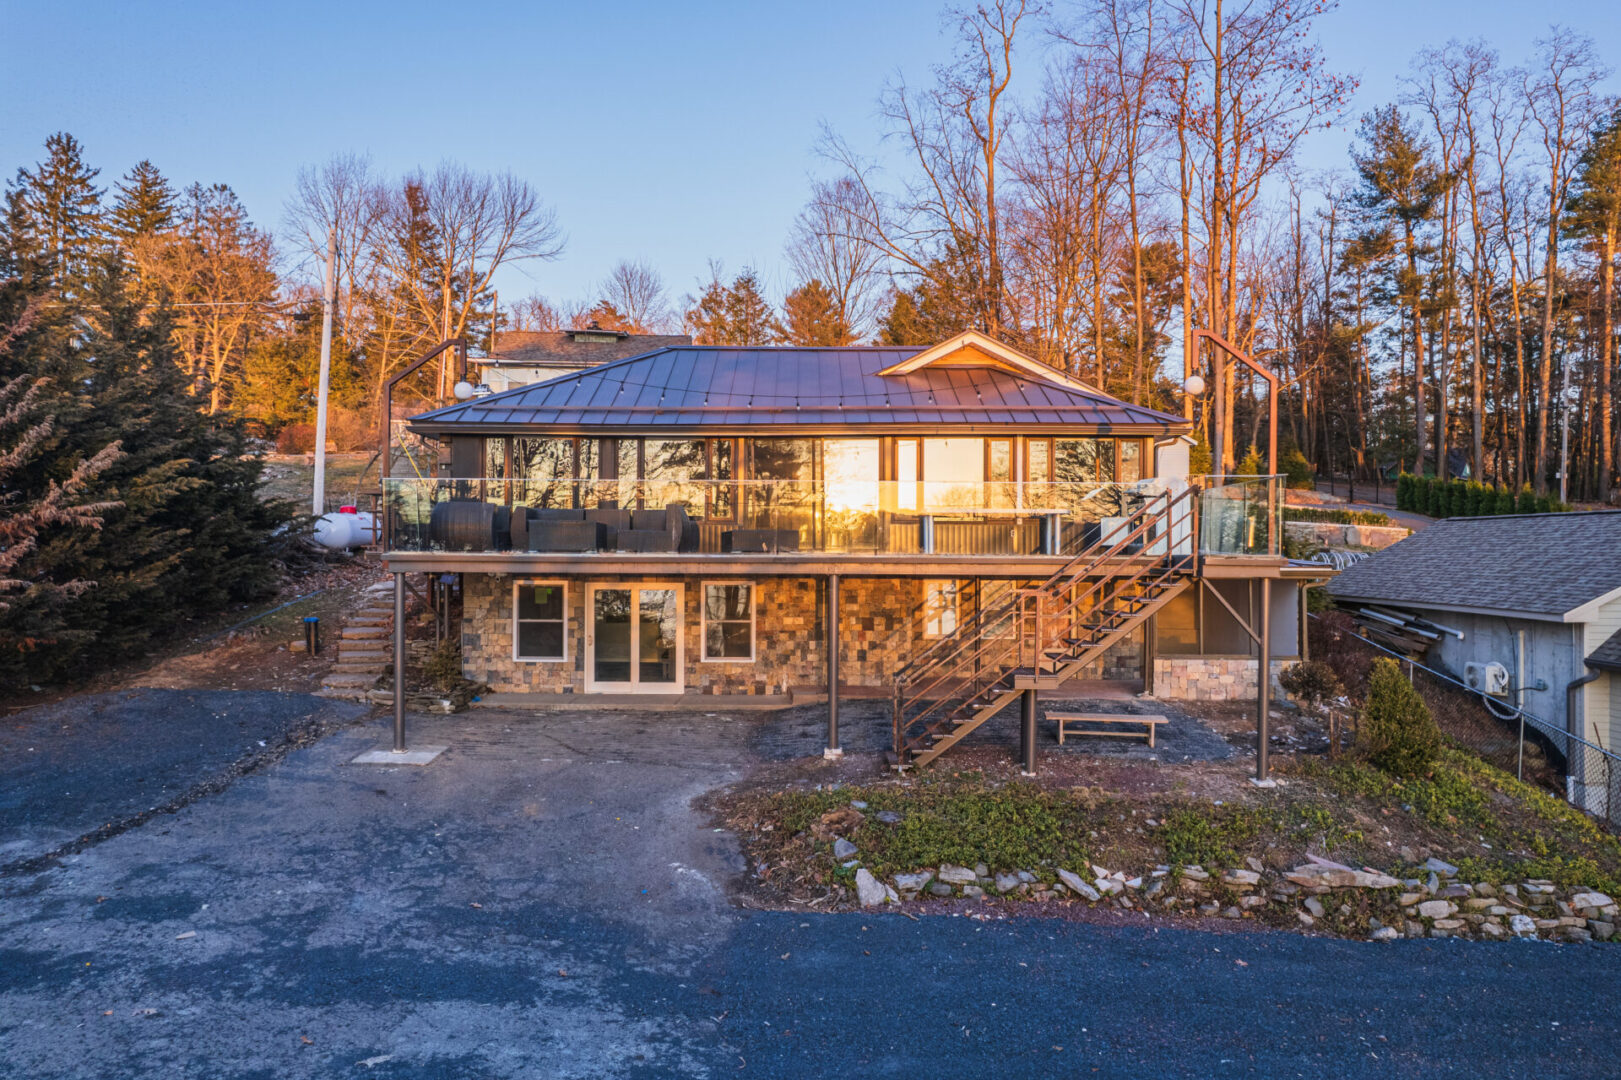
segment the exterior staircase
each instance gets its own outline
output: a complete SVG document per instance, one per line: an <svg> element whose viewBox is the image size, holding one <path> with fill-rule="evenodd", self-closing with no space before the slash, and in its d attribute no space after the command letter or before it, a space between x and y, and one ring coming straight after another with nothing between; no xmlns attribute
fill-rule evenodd
<svg viewBox="0 0 1621 1080"><path fill-rule="evenodd" d="M1058 689L1195 582L1198 491L1191 487L1178 493L1153 497L1076 554L1044 583L1013 589L1010 596L957 628L903 667L897 675L893 707L894 762L898 768L927 765L1019 699L1024 691Z"/></svg>
<svg viewBox="0 0 1621 1080"><path fill-rule="evenodd" d="M338 636L336 660L323 679L319 694L323 696L367 701L367 695L392 662L393 603L391 582L383 580L364 589L359 608L345 617Z"/></svg>

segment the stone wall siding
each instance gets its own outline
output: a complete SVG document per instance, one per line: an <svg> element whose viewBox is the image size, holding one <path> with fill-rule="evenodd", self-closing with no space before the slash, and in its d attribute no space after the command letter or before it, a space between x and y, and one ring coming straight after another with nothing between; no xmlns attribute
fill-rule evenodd
<svg viewBox="0 0 1621 1080"><path fill-rule="evenodd" d="M470 574L463 576L463 675L503 693L585 693L585 639L587 586L595 584L672 582L677 579L624 576L565 578ZM737 582L740 578L682 578L684 610L683 635L686 695L783 695L797 688L821 690L825 687L825 636L821 622L821 584L817 579L765 578L755 580L755 660L703 661L702 654L701 596L703 583ZM896 669L927 645L918 613L923 599L923 579L842 578L840 595L840 673L843 686L889 688ZM567 657L566 661L519 661L513 659L512 589L514 581L561 581L565 586ZM1132 680L1141 678L1141 632L1116 644L1081 677L1095 679Z"/></svg>
<svg viewBox="0 0 1621 1080"><path fill-rule="evenodd" d="M1285 521L1285 532L1289 537L1330 548L1368 548L1382 550L1411 535L1411 529L1399 526L1349 525L1319 522Z"/></svg>
<svg viewBox="0 0 1621 1080"><path fill-rule="evenodd" d="M1155 658L1154 673L1154 696L1161 699L1221 702L1237 700L1252 701L1256 698L1256 671L1259 664L1255 658L1187 656L1160 656ZM1271 665L1273 694L1280 700L1287 698L1277 680L1283 670L1298 661L1294 659L1273 659Z"/></svg>

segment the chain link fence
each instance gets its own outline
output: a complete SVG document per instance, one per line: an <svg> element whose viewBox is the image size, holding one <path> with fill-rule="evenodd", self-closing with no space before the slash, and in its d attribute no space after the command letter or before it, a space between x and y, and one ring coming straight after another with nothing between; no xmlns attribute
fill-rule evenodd
<svg viewBox="0 0 1621 1080"><path fill-rule="evenodd" d="M1347 688L1361 692L1374 659L1383 654L1397 660L1424 697L1441 731L1459 746L1531 784L1553 793L1612 827L1621 826L1621 757L1549 720L1507 702L1485 697L1451 676L1360 636L1347 616L1330 613L1310 616L1312 656L1330 664Z"/></svg>

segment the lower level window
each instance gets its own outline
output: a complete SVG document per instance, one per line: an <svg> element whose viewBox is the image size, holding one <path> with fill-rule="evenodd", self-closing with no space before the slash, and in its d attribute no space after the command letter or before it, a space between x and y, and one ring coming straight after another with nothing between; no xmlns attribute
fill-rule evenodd
<svg viewBox="0 0 1621 1080"><path fill-rule="evenodd" d="M734 584L705 584L703 606L704 660L752 660L754 656L754 617L752 583Z"/></svg>
<svg viewBox="0 0 1621 1080"><path fill-rule="evenodd" d="M520 582L514 584L514 659L521 660L566 661L566 619L565 586L560 583L542 583Z"/></svg>
<svg viewBox="0 0 1621 1080"><path fill-rule="evenodd" d="M955 580L929 580L925 582L924 613L924 636L930 638L944 637L955 633L958 625L959 607L959 583Z"/></svg>

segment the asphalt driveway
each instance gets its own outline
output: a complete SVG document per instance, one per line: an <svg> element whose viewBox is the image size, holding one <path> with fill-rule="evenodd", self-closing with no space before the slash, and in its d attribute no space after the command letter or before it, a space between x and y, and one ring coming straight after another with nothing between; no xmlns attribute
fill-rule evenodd
<svg viewBox="0 0 1621 1080"><path fill-rule="evenodd" d="M414 739L453 748L429 768L348 766L355 753L387 740L383 719L342 728L181 807L58 860L51 868L0 875L0 1077L403 1077L1034 1076L1112 1074L1152 1077L1601 1076L1621 1052L1621 1037L1603 1005L1621 973L1621 951L1610 947L1440 941L1374 945L1279 934L1205 934L1150 924L1115 928L1043 920L744 912L727 902L727 880L746 870L730 835L712 830L690 805L696 795L739 776L770 717L687 714L525 716L483 712L413 721Z"/></svg>

